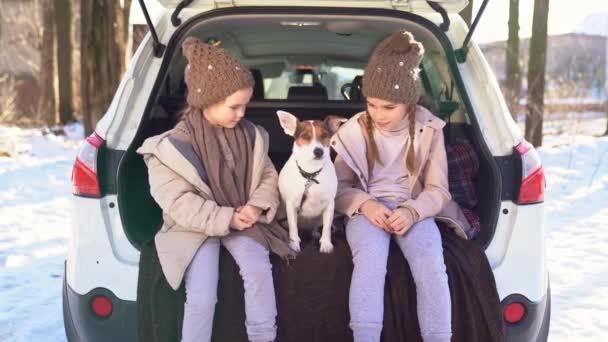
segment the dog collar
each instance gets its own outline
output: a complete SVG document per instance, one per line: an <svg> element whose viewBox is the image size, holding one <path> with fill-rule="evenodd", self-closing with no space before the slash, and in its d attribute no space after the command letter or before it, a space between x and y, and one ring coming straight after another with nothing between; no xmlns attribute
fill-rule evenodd
<svg viewBox="0 0 608 342"><path fill-rule="evenodd" d="M309 189L313 182L317 184L320 184L318 180L314 178L322 171L323 167L316 171L311 173L307 172L301 168L297 161L296 160L296 164L301 175L301 176L307 180L304 187L304 191L301 199L300 204L297 209L298 214L299 213L302 207L308 196L308 193Z"/></svg>
<svg viewBox="0 0 608 342"><path fill-rule="evenodd" d="M311 173L306 171L301 168L297 161L296 160L296 164L301 175L304 178L309 182L314 182L319 185L319 181L314 177L317 177L321 171L322 171L323 167L316 171Z"/></svg>

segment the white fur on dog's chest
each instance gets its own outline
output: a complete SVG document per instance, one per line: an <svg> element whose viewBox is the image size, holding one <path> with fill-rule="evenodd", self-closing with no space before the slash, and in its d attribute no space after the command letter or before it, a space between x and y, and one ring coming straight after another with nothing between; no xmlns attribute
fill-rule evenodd
<svg viewBox="0 0 608 342"><path fill-rule="evenodd" d="M322 184L312 184L305 195L306 195L305 199L302 203L302 205L300 208L299 215L304 217L311 218L320 216L325 208L328 206L330 199L333 201L335 196L335 190L332 196L331 185L328 190L327 184L320 183Z"/></svg>
<svg viewBox="0 0 608 342"><path fill-rule="evenodd" d="M299 209L298 215L311 218L320 216L331 201L334 201L337 189L337 185L334 165L331 162L325 163L321 172L315 178L319 183L312 182L307 192L303 203L302 200L308 180L301 175L298 169L294 159L290 159L286 164L279 177L279 187L284 201L288 201Z"/></svg>

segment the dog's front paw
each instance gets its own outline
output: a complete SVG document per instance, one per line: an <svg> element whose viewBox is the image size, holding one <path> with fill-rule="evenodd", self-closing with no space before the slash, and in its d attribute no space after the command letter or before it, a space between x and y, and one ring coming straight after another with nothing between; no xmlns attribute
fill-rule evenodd
<svg viewBox="0 0 608 342"><path fill-rule="evenodd" d="M301 249L300 248L300 238L298 237L294 238L290 238L289 245L291 249L297 253L299 253Z"/></svg>
<svg viewBox="0 0 608 342"><path fill-rule="evenodd" d="M332 252L334 247L330 240L325 240L321 239L320 242L320 252L323 253L330 253Z"/></svg>

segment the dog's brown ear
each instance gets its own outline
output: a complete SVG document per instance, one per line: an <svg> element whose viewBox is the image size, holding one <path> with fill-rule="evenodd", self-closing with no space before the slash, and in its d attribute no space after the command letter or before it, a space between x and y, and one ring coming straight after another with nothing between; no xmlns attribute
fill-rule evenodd
<svg viewBox="0 0 608 342"><path fill-rule="evenodd" d="M324 119L324 123L329 131L332 135L335 134L342 124L343 124L348 121L346 118L334 115L329 115Z"/></svg>
<svg viewBox="0 0 608 342"><path fill-rule="evenodd" d="M287 135L294 136L297 127L299 123L299 121L293 114L283 111L279 110L276 112L280 122L281 127L282 127Z"/></svg>

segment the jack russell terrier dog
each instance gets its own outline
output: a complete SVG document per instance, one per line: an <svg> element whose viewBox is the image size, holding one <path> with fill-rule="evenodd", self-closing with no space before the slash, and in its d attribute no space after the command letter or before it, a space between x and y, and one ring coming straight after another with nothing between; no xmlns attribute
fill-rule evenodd
<svg viewBox="0 0 608 342"><path fill-rule="evenodd" d="M337 186L337 178L334 166L331 160L329 146L330 138L347 119L334 116L329 116L323 121L316 120L300 121L293 115L284 111L277 111L280 123L286 134L295 138L291 155L279 174L279 189L286 213L289 229L290 246L295 252L300 252L300 239L297 228L303 228L315 230L322 224L322 230L320 240L320 252L325 253L332 253L333 245L331 241L331 228L333 219Z"/></svg>

